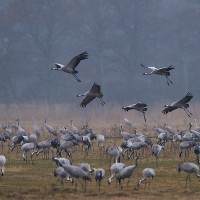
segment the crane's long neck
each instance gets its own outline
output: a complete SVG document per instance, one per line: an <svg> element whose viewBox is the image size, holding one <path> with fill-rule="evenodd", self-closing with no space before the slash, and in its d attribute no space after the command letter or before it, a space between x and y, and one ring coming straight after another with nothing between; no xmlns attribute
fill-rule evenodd
<svg viewBox="0 0 200 200"><path fill-rule="evenodd" d="M112 180L112 178L115 176L112 174L108 181L109 184L111 184Z"/></svg>
<svg viewBox="0 0 200 200"><path fill-rule="evenodd" d="M142 182L146 180L146 177L142 178L144 179L139 180L138 185L139 186Z"/></svg>

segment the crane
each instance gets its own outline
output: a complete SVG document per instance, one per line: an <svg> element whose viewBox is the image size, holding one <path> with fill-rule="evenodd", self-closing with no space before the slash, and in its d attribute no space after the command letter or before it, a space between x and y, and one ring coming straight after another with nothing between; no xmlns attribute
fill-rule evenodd
<svg viewBox="0 0 200 200"><path fill-rule="evenodd" d="M146 72L142 74L145 75L152 75L152 74L165 76L167 81L168 87L170 82L172 84L174 83L169 79L170 73L169 71L174 69L175 68L171 65L167 67L158 68L151 66L146 66L142 64L141 63L141 67L151 70L152 71L148 73Z"/></svg>
<svg viewBox="0 0 200 200"><path fill-rule="evenodd" d="M122 107L122 109L123 109L128 112L128 111L133 109L139 111L143 113L144 119L146 123L145 111L147 111L147 105L145 103L139 102L138 103L127 106Z"/></svg>
<svg viewBox="0 0 200 200"><path fill-rule="evenodd" d="M86 96L82 101L80 105L82 107L86 107L88 103L89 103L96 98L99 98L102 106L106 103L104 102L103 97L103 93L101 91L101 86L96 83L95 82L89 92L87 92Z"/></svg>
<svg viewBox="0 0 200 200"><path fill-rule="evenodd" d="M55 63L55 66L57 67L52 67L51 70L55 70L62 71L66 73L72 74L77 81L80 82L82 81L77 77L76 73L77 75L78 71L76 70L75 69L82 59L83 60L84 60L88 58L88 53L86 51L74 57L65 65L57 63Z"/></svg>
<svg viewBox="0 0 200 200"><path fill-rule="evenodd" d="M188 102L193 98L193 95L189 92L185 95L187 96L185 96L179 100L174 102L169 105L165 105L164 107L166 108L162 111L163 114L167 114L167 113L177 109L179 108L184 110L189 117L191 117L192 113L187 109L189 106Z"/></svg>

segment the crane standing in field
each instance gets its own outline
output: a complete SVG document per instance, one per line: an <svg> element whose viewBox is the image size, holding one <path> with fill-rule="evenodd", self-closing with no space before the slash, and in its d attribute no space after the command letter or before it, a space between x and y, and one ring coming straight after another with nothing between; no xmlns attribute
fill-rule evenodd
<svg viewBox="0 0 200 200"><path fill-rule="evenodd" d="M115 163L111 165L110 170L111 175L108 180L108 183L111 184L112 180L112 178L124 168L125 168L125 164L123 163Z"/></svg>
<svg viewBox="0 0 200 200"><path fill-rule="evenodd" d="M96 182L98 182L99 188L99 192L100 190L101 182L105 175L105 170L101 168L93 168L93 172L95 177Z"/></svg>
<svg viewBox="0 0 200 200"><path fill-rule="evenodd" d="M119 146L111 146L113 147L108 147L106 150L106 152L109 156L110 154L110 163L112 159L113 157L114 159L116 164L119 160L120 162L120 156L122 155L123 149Z"/></svg>
<svg viewBox="0 0 200 200"><path fill-rule="evenodd" d="M146 187L146 181L148 177L149 180L149 189L150 187L150 178L154 179L152 178L156 176L155 170L152 168L146 168L142 171L143 177L143 178L139 180L138 184L138 188L140 184L144 181L145 181L145 189Z"/></svg>
<svg viewBox="0 0 200 200"><path fill-rule="evenodd" d="M196 176L196 177L200 178L199 169L198 165L195 165L197 164L186 162L182 162L184 163L180 163L178 166L178 172L184 171L184 172L188 173L188 174L186 178L186 189L187 187L187 182L189 178L190 184L190 189L191 187L191 178L190 176L193 172Z"/></svg>
<svg viewBox="0 0 200 200"><path fill-rule="evenodd" d="M61 179L61 184L63 184L63 180L65 179L69 181L72 181L72 179L70 179L69 174L65 171L63 167L60 166L58 167L54 170L54 176L56 177L60 177Z"/></svg>
<svg viewBox="0 0 200 200"><path fill-rule="evenodd" d="M96 98L99 98L102 106L106 103L104 102L103 97L103 93L101 91L101 86L96 83L94 83L91 89L85 93L85 95L84 94L80 95L76 95L79 96L85 96L86 94L86 96L83 100L80 105L82 107L86 107L88 103L89 103Z"/></svg>
<svg viewBox="0 0 200 200"><path fill-rule="evenodd" d="M35 153L36 153L35 149L36 151L37 144L33 142L31 142L23 144L21 148L23 155L22 154L23 160L27 162L27 152L30 152L31 160L32 164L33 163L32 158Z"/></svg>
<svg viewBox="0 0 200 200"><path fill-rule="evenodd" d="M50 134L51 135L57 136L57 132L56 131L52 126L48 124L46 118L45 119L45 127L48 131Z"/></svg>
<svg viewBox="0 0 200 200"><path fill-rule="evenodd" d="M127 178L128 179L127 186L128 186L129 181L130 183L130 179L137 166L137 161L139 157L137 156L136 155L135 164L125 167L120 171L118 176L117 179L118 180L122 190L122 187L121 180L123 180Z"/></svg>
<svg viewBox="0 0 200 200"><path fill-rule="evenodd" d="M133 109L139 111L143 113L144 119L146 123L145 111L147 111L147 105L144 103L138 102L138 103L127 106L122 107L122 109L123 109L128 112L128 111Z"/></svg>
<svg viewBox="0 0 200 200"><path fill-rule="evenodd" d="M72 165L60 164L69 175L71 178L75 180L75 193L77 190L77 181L79 181L80 185L82 183L78 180L82 179L85 181L85 185L84 188L86 192L86 181L91 181L90 175L88 171L86 171L83 169L81 167ZM83 188L83 185L82 186Z"/></svg>
<svg viewBox="0 0 200 200"><path fill-rule="evenodd" d="M169 79L170 73L169 71L175 68L171 65L167 67L159 68L158 68L151 66L146 66L142 64L141 63L141 67L143 67L152 71L148 73L146 72L142 74L145 75L152 75L152 74L165 76L167 80L167 84L169 85L169 81L172 85L174 83Z"/></svg>
<svg viewBox="0 0 200 200"><path fill-rule="evenodd" d="M0 161L1 171L1 175L4 176L5 172L5 167L6 159L4 155L0 155Z"/></svg>
<svg viewBox="0 0 200 200"><path fill-rule="evenodd" d="M62 71L66 73L72 74L77 81L80 82L82 81L77 77L76 73L77 75L78 71L76 70L75 69L80 62L80 61L88 58L88 54L86 51L72 58L68 64L64 65L57 63L55 63L56 67L52 67L51 70L55 70Z"/></svg>
<svg viewBox="0 0 200 200"><path fill-rule="evenodd" d="M158 165L158 156L160 153L162 149L164 152L164 146L162 146L158 144L154 144L152 147L151 152L154 157L155 155L156 161L157 167Z"/></svg>
<svg viewBox="0 0 200 200"><path fill-rule="evenodd" d="M184 110L189 117L191 117L192 113L187 109L189 106L188 102L193 98L193 96L189 91L186 95L186 96L181 99L170 104L171 105L167 105L163 106L166 108L162 111L163 114L167 114L167 113L177 109L179 108Z"/></svg>

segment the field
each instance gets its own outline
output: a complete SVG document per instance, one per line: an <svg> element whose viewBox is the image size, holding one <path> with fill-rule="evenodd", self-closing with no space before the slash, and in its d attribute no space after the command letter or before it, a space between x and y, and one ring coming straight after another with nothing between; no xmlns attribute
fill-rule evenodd
<svg viewBox="0 0 200 200"><path fill-rule="evenodd" d="M5 171L5 176L0 177L0 199L40 199L101 199L167 199L186 199L190 198L197 199L200 194L200 180L192 174L192 187L185 189L185 183L186 173L177 173L177 165L180 161L178 154L178 144L175 149L171 148L171 143L165 144L165 152L162 152L159 159L159 164L157 167L155 158L150 155L150 148L145 149L144 153L141 153L138 163L138 167L134 173L128 186L126 179L123 183L123 188L121 189L114 179L111 185L108 185L109 170L110 164L109 158L105 152L100 152L96 141L94 141L93 149L86 156L85 152L81 152L81 147L76 147L73 153L73 164L77 164L83 162L89 163L92 167L103 167L106 171L106 175L102 182L101 190L99 191L94 178L92 174L92 182L88 182L86 192L81 187L79 183L76 194L74 191L74 185L69 182L65 182L62 186L58 178L54 177L53 172L56 167L51 154L49 159L43 159L41 155L33 157L33 164L29 159L27 163L22 160L21 148L16 149L10 153L9 143L3 144L3 150L0 146L0 152L6 156L7 160ZM37 116L38 109L34 114L33 110L31 116L28 114L32 108L26 112L17 112L13 107L13 110L8 111L6 117L1 114L1 125L20 117L22 127L30 133L33 131L33 120L39 127L44 125L43 120L45 115L49 116L49 122L58 129L62 127L69 122L70 118L64 115L58 115L61 109L53 114L49 113L48 108L42 110L45 111ZM106 147L121 144L122 140L119 136L119 128L124 115L112 110L113 115L112 119L106 111L102 117L98 116L95 111L91 114L90 125L97 133L103 132L106 136ZM152 113L150 119L145 126L144 122L140 123L142 116L136 114L133 120L133 115L128 113L125 117L134 121L134 125L138 128L139 132L146 132L156 143L156 136L152 130L153 125L159 125L163 126L163 120L165 119L168 123L176 128L187 129L189 120L186 116L178 118L179 112L174 114L172 118L160 118L161 114ZM137 186L137 182L142 176L141 172L146 167L151 167L155 169L157 176L151 182L151 187L145 187L143 183L138 190ZM72 116L79 128L83 125L84 121L77 115ZM42 128L42 137L40 141L49 137L45 128ZM190 156L187 159L187 161L196 162L196 158L191 150ZM134 161L125 159L121 161L128 165ZM1 107L1 109L5 114L5 108Z"/></svg>

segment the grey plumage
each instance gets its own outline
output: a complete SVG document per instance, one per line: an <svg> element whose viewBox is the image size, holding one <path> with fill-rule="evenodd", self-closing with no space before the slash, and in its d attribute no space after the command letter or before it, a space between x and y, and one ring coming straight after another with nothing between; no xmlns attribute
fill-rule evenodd
<svg viewBox="0 0 200 200"><path fill-rule="evenodd" d="M57 157L59 155L60 157L63 150L68 154L68 156L72 158L72 154L70 153L70 149L75 146L79 144L78 143L76 140L72 140L68 141L65 141L61 142L61 143L57 150Z"/></svg>
<svg viewBox="0 0 200 200"><path fill-rule="evenodd" d="M63 158L54 157L53 160L57 165L58 165L62 164L71 165L71 161L67 160L69 159Z"/></svg>
<svg viewBox="0 0 200 200"><path fill-rule="evenodd" d="M168 132L170 134L174 135L175 133L174 129L170 126L168 124L164 123L164 127Z"/></svg>
<svg viewBox="0 0 200 200"><path fill-rule="evenodd" d="M90 164L86 163L78 163L80 164L76 165L85 171L88 172L92 172L93 171L90 166Z"/></svg>
<svg viewBox="0 0 200 200"><path fill-rule="evenodd" d="M190 149L190 148L195 146L196 144L196 142L194 141L184 141L179 144L179 145L181 152L180 150L179 157L181 158L183 150L184 152L185 150L185 157L186 155L186 150Z"/></svg>
<svg viewBox="0 0 200 200"><path fill-rule="evenodd" d="M50 134L56 136L57 136L57 132L56 131L52 126L48 124L46 118L45 119L45 127Z"/></svg>
<svg viewBox="0 0 200 200"><path fill-rule="evenodd" d="M70 120L71 127L72 133L79 133L79 132L78 128L74 125L74 120Z"/></svg>
<svg viewBox="0 0 200 200"><path fill-rule="evenodd" d="M168 135L167 134L163 132L164 133L160 133L158 136L158 142L157 143L161 145L163 145L166 141L167 143L168 137Z"/></svg>
<svg viewBox="0 0 200 200"><path fill-rule="evenodd" d="M1 171L1 175L4 176L5 172L5 171L6 157L4 155L0 155L0 163Z"/></svg>
<svg viewBox="0 0 200 200"><path fill-rule="evenodd" d="M147 105L144 103L138 102L138 103L127 106L122 107L122 109L123 109L128 112L128 111L133 109L139 111L143 113L144 119L146 123L145 111L147 111Z"/></svg>
<svg viewBox="0 0 200 200"><path fill-rule="evenodd" d="M171 65L167 67L159 68L158 68L151 66L146 66L142 64L141 63L141 67L151 70L152 71L148 73L146 72L142 74L145 75L152 75L152 74L165 76L167 81L168 86L170 81L171 85L172 84L174 83L169 79L170 73L169 71L175 68Z"/></svg>
<svg viewBox="0 0 200 200"><path fill-rule="evenodd" d="M46 140L39 142L37 145L37 150L36 155L38 155L43 152L44 153L43 157L44 155L44 158L49 158L49 152L50 150L53 156L53 152L51 148L52 146L51 142L53 141L51 140Z"/></svg>
<svg viewBox="0 0 200 200"><path fill-rule="evenodd" d="M185 96L179 100L174 102L169 105L165 105L165 107L164 105L165 109L163 109L162 113L164 114L168 114L167 113L177 109L179 108L184 110L189 117L191 117L192 113L187 109L189 106L188 102L193 98L193 95L189 92L185 95L187 96Z"/></svg>
<svg viewBox="0 0 200 200"><path fill-rule="evenodd" d="M34 124L34 132L37 137L38 138L39 138L41 133L41 129L39 128Z"/></svg>
<svg viewBox="0 0 200 200"><path fill-rule="evenodd" d="M116 163L119 161L120 157L121 153L122 155L123 149L120 147L115 146L111 147L108 147L106 151L108 155L110 155L111 156L110 161L111 163L111 160L113 157Z"/></svg>
<svg viewBox="0 0 200 200"><path fill-rule="evenodd" d="M143 178L139 180L138 184L138 188L140 184L144 181L145 181L145 188L146 186L146 180L149 179L149 188L150 186L150 178L152 178L153 179L156 175L155 170L152 168L146 168L142 171L143 177Z"/></svg>
<svg viewBox="0 0 200 200"><path fill-rule="evenodd" d="M193 130L192 127L193 124L191 123L189 123L189 129L190 133L194 134L193 135L193 139L194 138L200 139L200 132L196 130Z"/></svg>
<svg viewBox="0 0 200 200"><path fill-rule="evenodd" d="M19 135L26 135L26 131L20 126L20 120L19 119L15 120L17 121L17 124L18 128L17 128Z"/></svg>
<svg viewBox="0 0 200 200"><path fill-rule="evenodd" d="M184 171L184 172L188 173L187 177L186 178L186 189L187 187L187 182L189 178L190 184L190 189L191 187L191 177L190 177L192 173L193 175L193 172L196 176L196 177L200 178L199 169L198 165L197 165L193 163L187 162L182 162L184 163L180 163L178 166L178 172Z"/></svg>
<svg viewBox="0 0 200 200"><path fill-rule="evenodd" d="M88 104L93 100L96 98L99 98L102 106L106 103L104 102L103 97L103 93L101 91L101 86L96 83L94 83L92 87L89 92L88 92L86 96L83 100L80 105L82 107L86 107L87 105Z"/></svg>
<svg viewBox="0 0 200 200"><path fill-rule="evenodd" d="M122 170L125 166L125 164L123 163L115 163L111 165L110 170L111 175L108 180L108 183L111 184L112 180L113 177Z"/></svg>
<svg viewBox="0 0 200 200"><path fill-rule="evenodd" d="M102 134L98 134L97 136L98 146L101 148L99 149L104 148L105 138L106 137Z"/></svg>
<svg viewBox="0 0 200 200"><path fill-rule="evenodd" d="M153 156L155 156L157 164L158 166L158 157L162 149L164 152L164 146L162 146L158 144L154 144L152 147L151 152Z"/></svg>
<svg viewBox="0 0 200 200"><path fill-rule="evenodd" d="M56 177L60 177L61 179L61 184L63 184L63 180L65 179L69 181L70 180L71 182L71 180L68 173L65 171L63 167L60 166L58 167L54 170L54 176Z"/></svg>
<svg viewBox="0 0 200 200"><path fill-rule="evenodd" d="M85 185L84 189L86 190L86 181L91 181L90 175L89 172L88 172L77 166L72 165L68 165L62 164L61 165L70 176L71 178L75 180L75 193L77 189L77 182L79 179L83 179L85 181Z"/></svg>
<svg viewBox="0 0 200 200"><path fill-rule="evenodd" d="M82 81L77 77L76 73L77 75L78 71L76 70L75 69L80 62L80 61L88 58L88 53L86 51L74 57L70 60L70 62L65 65L59 64L60 63L55 63L55 66L57 67L52 67L51 70L55 70L62 71L66 73L72 74L77 81L80 82Z"/></svg>
<svg viewBox="0 0 200 200"><path fill-rule="evenodd" d="M32 160L33 155L36 153L35 149L36 151L37 144L32 142L31 143L27 143L23 144L21 148L23 155L22 156L25 162L26 160L27 162L27 155L26 157L28 151L29 153L30 151L31 158L31 162Z"/></svg>
<svg viewBox="0 0 200 200"><path fill-rule="evenodd" d="M99 188L100 191L101 182L105 175L105 170L101 168L93 168L93 172L95 177L96 182L98 182Z"/></svg>
<svg viewBox="0 0 200 200"><path fill-rule="evenodd" d="M131 138L133 137L133 135L125 131L124 130L122 125L121 127L120 134L123 138L125 141L126 141Z"/></svg>
<svg viewBox="0 0 200 200"><path fill-rule="evenodd" d="M120 185L121 185L121 187L122 189L121 180L128 179L128 184L129 182L131 177L137 166L137 161L139 157L137 156L135 160L135 164L134 164L130 166L124 167L119 173L117 179L118 180Z"/></svg>
<svg viewBox="0 0 200 200"><path fill-rule="evenodd" d="M165 131L163 129L154 125L154 131L158 134L163 133Z"/></svg>

